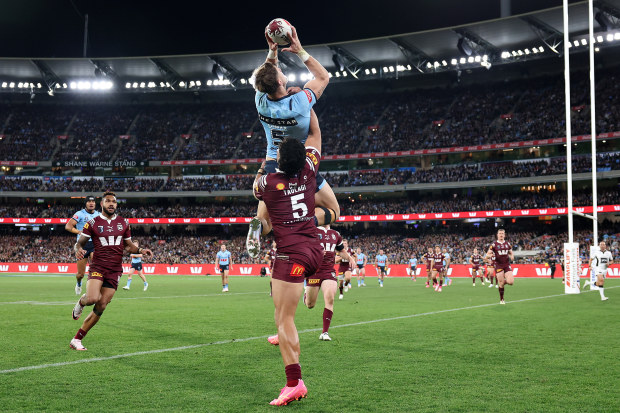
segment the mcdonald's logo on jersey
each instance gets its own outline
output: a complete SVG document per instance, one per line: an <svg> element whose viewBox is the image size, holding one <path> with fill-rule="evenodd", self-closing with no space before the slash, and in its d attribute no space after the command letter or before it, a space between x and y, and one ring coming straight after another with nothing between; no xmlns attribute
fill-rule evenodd
<svg viewBox="0 0 620 413"><path fill-rule="evenodd" d="M305 271L305 267L301 265L297 264L294 264L291 270L290 275L293 276L301 276L303 275Z"/></svg>

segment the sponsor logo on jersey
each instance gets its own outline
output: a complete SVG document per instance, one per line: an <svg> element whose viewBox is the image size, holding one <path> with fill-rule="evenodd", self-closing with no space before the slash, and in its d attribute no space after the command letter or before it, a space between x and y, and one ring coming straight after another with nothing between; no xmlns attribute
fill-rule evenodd
<svg viewBox="0 0 620 413"><path fill-rule="evenodd" d="M90 228L89 227L89 223L86 223L83 228L84 229Z"/></svg>
<svg viewBox="0 0 620 413"><path fill-rule="evenodd" d="M320 279L309 279L307 280L309 285L318 284L320 283Z"/></svg>
<svg viewBox="0 0 620 413"><path fill-rule="evenodd" d="M299 264L295 263L292 268L290 274L292 276L301 276L303 275L305 271L305 267Z"/></svg>
<svg viewBox="0 0 620 413"><path fill-rule="evenodd" d="M279 190L283 190L285 186L284 185L283 183L279 183L276 185L276 189Z"/></svg>
<svg viewBox="0 0 620 413"><path fill-rule="evenodd" d="M316 165L318 164L318 160L316 156L311 152L308 152L307 155L312 161L314 165Z"/></svg>
<svg viewBox="0 0 620 413"><path fill-rule="evenodd" d="M312 101L312 93L308 90L304 90L305 93L308 99L309 103L313 102Z"/></svg>
<svg viewBox="0 0 620 413"><path fill-rule="evenodd" d="M263 115L259 113L259 120L268 124L276 126L294 126L298 125L298 122L293 118L289 118L279 119L273 118Z"/></svg>

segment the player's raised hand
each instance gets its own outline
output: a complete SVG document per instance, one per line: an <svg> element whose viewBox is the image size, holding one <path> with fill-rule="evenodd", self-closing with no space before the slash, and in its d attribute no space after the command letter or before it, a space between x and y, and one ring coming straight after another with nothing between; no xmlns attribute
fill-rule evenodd
<svg viewBox="0 0 620 413"><path fill-rule="evenodd" d="M303 50L295 28L294 26L291 26L291 35L289 35L290 44L289 47L282 49L282 51L285 51L297 54L298 53Z"/></svg>
<svg viewBox="0 0 620 413"><path fill-rule="evenodd" d="M265 30L265 37L267 41L269 49L272 51L277 51L278 48L278 44L273 41L268 35L267 32L267 27Z"/></svg>

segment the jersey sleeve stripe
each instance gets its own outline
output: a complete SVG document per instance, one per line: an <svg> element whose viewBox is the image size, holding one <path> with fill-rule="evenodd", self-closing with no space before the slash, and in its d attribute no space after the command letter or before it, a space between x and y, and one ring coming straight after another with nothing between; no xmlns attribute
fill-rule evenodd
<svg viewBox="0 0 620 413"><path fill-rule="evenodd" d="M83 233L82 233L79 235L86 237L91 238L91 236Z"/></svg>

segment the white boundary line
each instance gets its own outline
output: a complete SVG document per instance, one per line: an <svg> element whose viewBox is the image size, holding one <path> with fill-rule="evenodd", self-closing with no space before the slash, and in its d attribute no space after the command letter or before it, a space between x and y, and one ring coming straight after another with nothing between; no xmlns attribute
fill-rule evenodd
<svg viewBox="0 0 620 413"><path fill-rule="evenodd" d="M130 357L191 349L206 347L210 346L250 341L269 338L269 335L250 337L246 338L225 340L215 342L161 349L122 354L105 357L101 357L47 364L28 366L4 370L0 370L0 374L4 374L32 370L94 362L111 360ZM427 312L401 316L352 323L335 326L331 326L331 328L340 328L357 326L412 318L458 311L482 308L499 305L499 303L495 302L485 304ZM568 296L568 294L558 294L552 295L522 299L508 302L508 304L518 303L557 297ZM303 330L298 332L299 334L313 332L322 331L322 328L316 328ZM611 288L618 288L620 286L608 287ZM589 293L595 290L590 290Z"/></svg>

